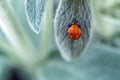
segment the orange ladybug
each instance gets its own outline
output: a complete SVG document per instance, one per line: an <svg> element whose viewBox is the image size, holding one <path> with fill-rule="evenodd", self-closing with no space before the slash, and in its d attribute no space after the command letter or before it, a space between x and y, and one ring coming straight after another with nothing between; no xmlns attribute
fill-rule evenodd
<svg viewBox="0 0 120 80"><path fill-rule="evenodd" d="M72 23L70 27L68 29L67 34L68 32L68 37L73 40L76 40L80 38L81 34L81 30L78 24L76 23Z"/></svg>

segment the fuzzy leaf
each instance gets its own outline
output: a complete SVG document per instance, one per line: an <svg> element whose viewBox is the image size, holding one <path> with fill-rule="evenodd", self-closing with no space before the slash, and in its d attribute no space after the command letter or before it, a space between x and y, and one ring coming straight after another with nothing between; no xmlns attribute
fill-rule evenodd
<svg viewBox="0 0 120 80"><path fill-rule="evenodd" d="M84 50L86 46L87 45L91 35L91 17L90 4L90 0L60 0L60 2L56 15L54 23L55 29L56 40L59 48L64 59L69 60L73 58L75 58L79 56ZM79 39L75 40L70 39L68 36L68 35L67 31L70 26L73 22L79 23L77 24L80 25L81 31L81 37Z"/></svg>
<svg viewBox="0 0 120 80"><path fill-rule="evenodd" d="M39 33L40 31L40 25L43 11L44 10L45 0L25 0L25 5L26 15L31 28L32 28L34 32Z"/></svg>

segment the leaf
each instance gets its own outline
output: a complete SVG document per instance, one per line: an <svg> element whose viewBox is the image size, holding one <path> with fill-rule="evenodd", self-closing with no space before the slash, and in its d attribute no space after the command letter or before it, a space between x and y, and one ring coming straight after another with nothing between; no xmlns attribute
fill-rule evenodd
<svg viewBox="0 0 120 80"><path fill-rule="evenodd" d="M33 57L33 52L34 52L31 44L29 39L28 38L28 37L25 33L22 27L22 26L17 19L12 10L10 5L8 4L6 0L2 0L1 2L0 0L0 12L1 10L0 15L0 26L2 31L6 38L9 43L10 44L5 45L3 45L7 43L3 43L1 43L5 41L0 41L1 45L0 47L3 47L1 46L5 47L4 49L10 50L10 54L9 52L10 55L12 51L12 55L17 56L17 60L18 59L22 61L23 59L23 64L26 60L27 62L25 63L29 63L29 61L31 65L31 61L33 60L31 60ZM11 46L7 46L9 45L10 45ZM29 59L28 57L29 55ZM27 53L29 54L26 54ZM27 60L28 59L30 60Z"/></svg>
<svg viewBox="0 0 120 80"><path fill-rule="evenodd" d="M46 64L42 65L39 73L40 79L45 80L119 80L120 78L119 73L120 75L120 62L119 64L120 60L120 51L119 49L115 49L112 47L104 45L98 44L94 44L96 45L91 45L88 50L85 54L81 55L81 58L79 60L70 62L68 63L69 62L64 62L64 61L57 58L57 59L54 58L53 60L49 60Z"/></svg>
<svg viewBox="0 0 120 80"><path fill-rule="evenodd" d="M27 18L31 28L32 28L34 32L39 33L40 31L40 25L43 11L44 10L45 0L25 0L25 10Z"/></svg>
<svg viewBox="0 0 120 80"><path fill-rule="evenodd" d="M55 30L55 35L57 44L60 50L62 56L65 60L69 60L73 59L77 57L79 57L79 55L83 52L87 45L90 39L91 35L91 15L90 4L89 0L76 0L78 1L74 0L60 0L59 6L56 14L54 22ZM69 25L73 24L71 23L76 23L78 24L80 29L81 29L81 35L79 39L75 40L70 39L68 36L68 30L70 26Z"/></svg>

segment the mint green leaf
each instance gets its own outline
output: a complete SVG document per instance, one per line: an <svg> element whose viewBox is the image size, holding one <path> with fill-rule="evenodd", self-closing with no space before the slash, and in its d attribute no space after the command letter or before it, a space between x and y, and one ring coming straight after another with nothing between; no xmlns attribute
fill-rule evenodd
<svg viewBox="0 0 120 80"><path fill-rule="evenodd" d="M25 10L27 18L30 25L30 26L33 30L34 31L37 33L41 32L40 31L40 26L42 14L44 9L45 1L46 0L25 0L25 8L26 12Z"/></svg>

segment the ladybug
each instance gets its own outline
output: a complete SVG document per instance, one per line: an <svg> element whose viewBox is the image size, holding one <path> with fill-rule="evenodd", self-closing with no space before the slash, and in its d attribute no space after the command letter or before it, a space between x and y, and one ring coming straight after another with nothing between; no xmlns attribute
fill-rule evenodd
<svg viewBox="0 0 120 80"><path fill-rule="evenodd" d="M74 22L69 26L69 27L67 31L68 35L69 38L73 40L76 40L80 38L81 34L81 30L78 24Z"/></svg>

